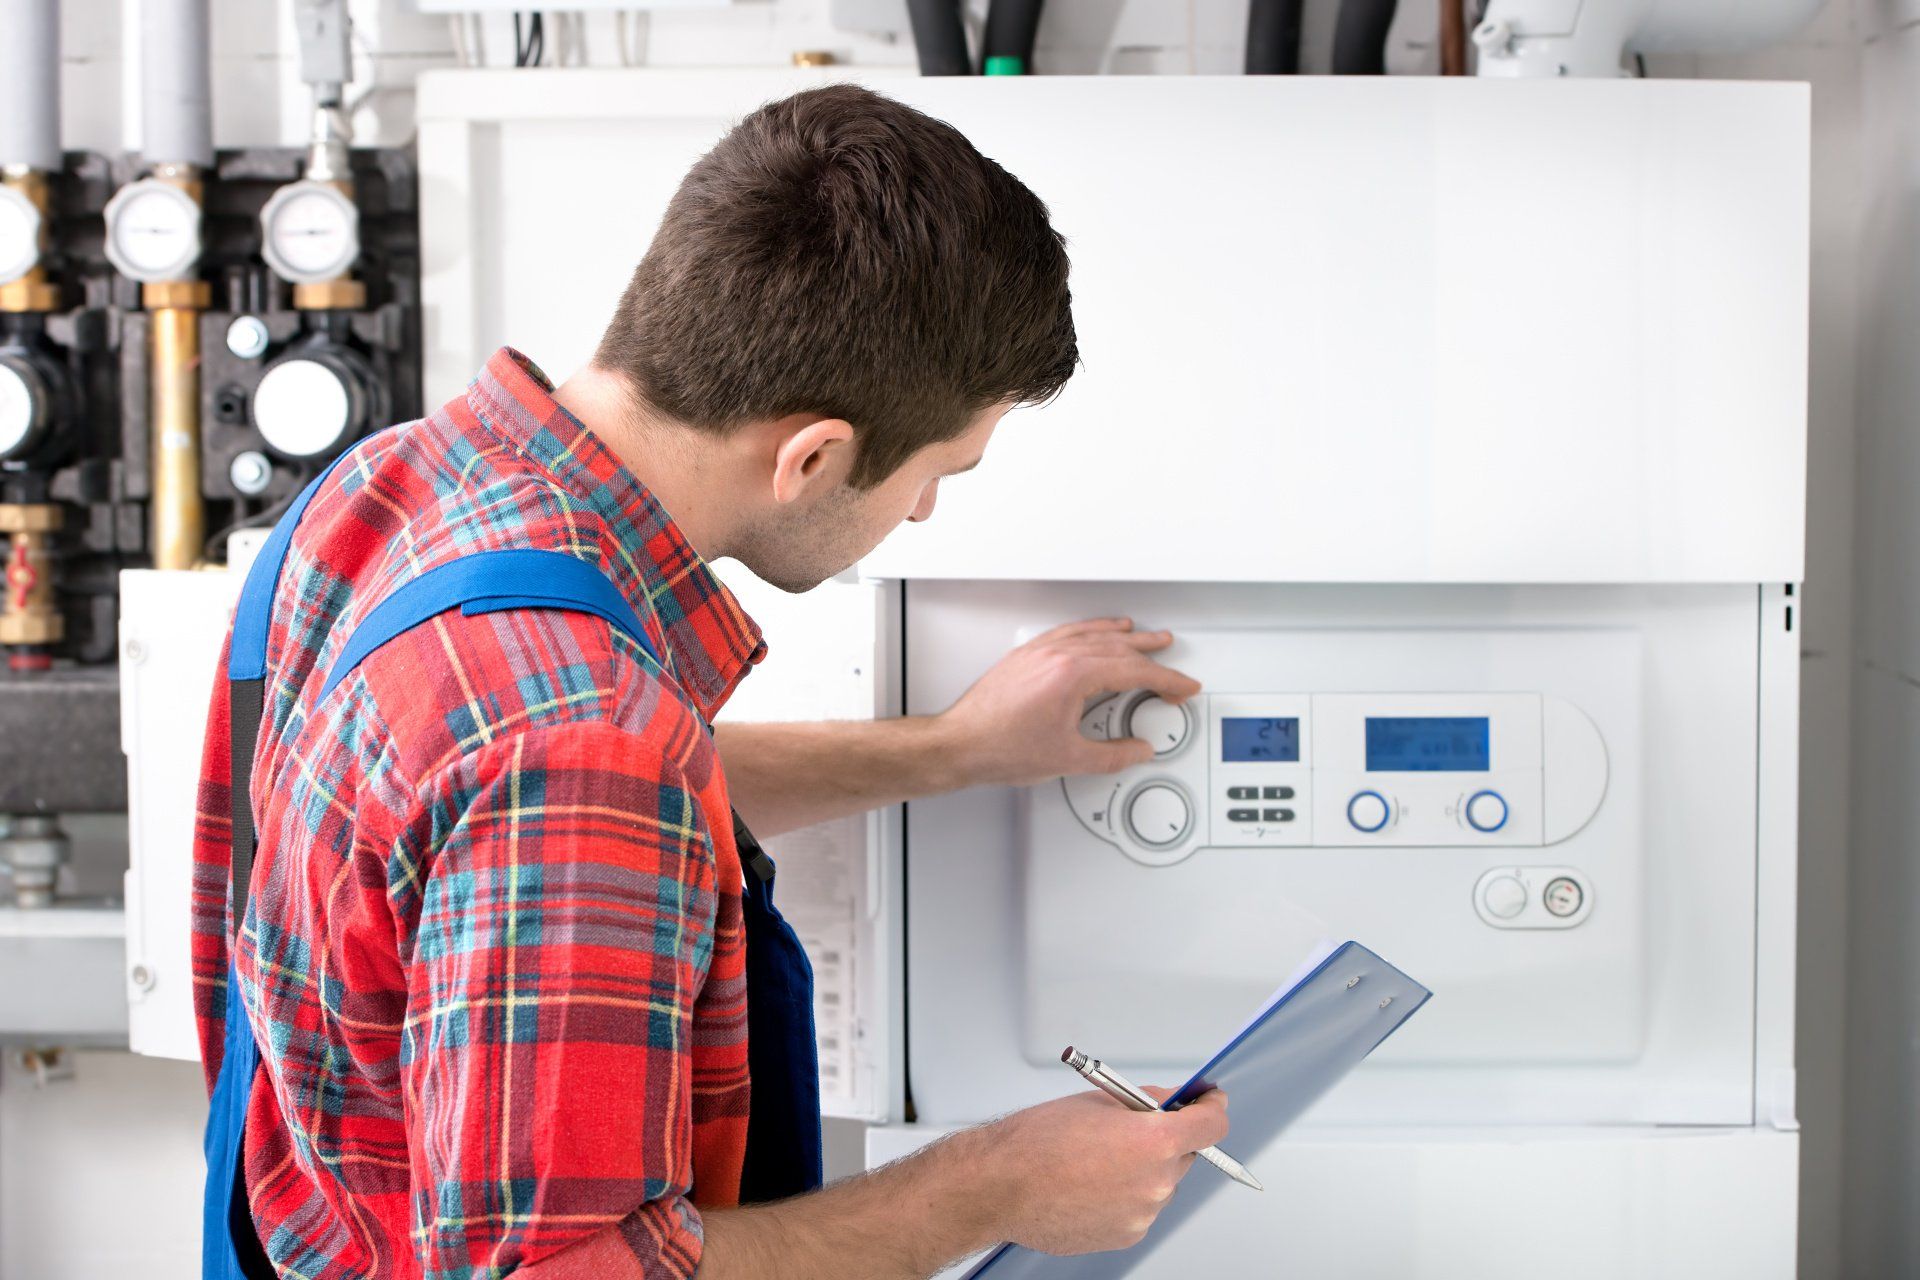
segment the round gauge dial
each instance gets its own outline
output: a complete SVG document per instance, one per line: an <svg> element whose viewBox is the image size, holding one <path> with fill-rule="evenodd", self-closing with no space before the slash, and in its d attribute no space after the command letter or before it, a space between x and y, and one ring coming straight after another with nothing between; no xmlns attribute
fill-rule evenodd
<svg viewBox="0 0 1920 1280"><path fill-rule="evenodd" d="M351 199L330 184L302 180L278 189L263 208L260 216L264 257L276 274L293 283L314 283L338 278L350 270L359 253L358 211Z"/></svg>
<svg viewBox="0 0 1920 1280"><path fill-rule="evenodd" d="M0 186L0 284L9 283L22 277L39 263L42 219L39 209L26 195L12 187Z"/></svg>
<svg viewBox="0 0 1920 1280"><path fill-rule="evenodd" d="M107 231L106 252L115 267L128 277L146 283L183 279L189 274L201 254L201 211L197 202L181 188L155 179L144 179L121 188L105 209Z"/></svg>
<svg viewBox="0 0 1920 1280"><path fill-rule="evenodd" d="M12 460L26 455L37 443L48 412L46 389L31 367L0 357L0 460Z"/></svg>
<svg viewBox="0 0 1920 1280"><path fill-rule="evenodd" d="M252 419L269 447L289 459L317 457L334 451L359 431L364 410L346 374L317 359L290 358L273 365L263 376L252 398Z"/></svg>

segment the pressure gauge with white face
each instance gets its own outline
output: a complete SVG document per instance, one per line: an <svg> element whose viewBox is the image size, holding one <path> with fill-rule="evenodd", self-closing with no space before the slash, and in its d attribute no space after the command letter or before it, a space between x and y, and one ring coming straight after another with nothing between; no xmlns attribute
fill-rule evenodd
<svg viewBox="0 0 1920 1280"><path fill-rule="evenodd" d="M12 187L0 185L0 284L10 283L22 277L39 263L42 219L39 209L25 194Z"/></svg>
<svg viewBox="0 0 1920 1280"><path fill-rule="evenodd" d="M8 356L0 356L0 461L16 461L25 458L39 444L48 416L48 390L31 365Z"/></svg>
<svg viewBox="0 0 1920 1280"><path fill-rule="evenodd" d="M182 188L156 179L143 179L121 188L106 206L106 253L113 264L123 274L144 284L188 278L201 255L201 211L198 203Z"/></svg>
<svg viewBox="0 0 1920 1280"><path fill-rule="evenodd" d="M305 460L331 455L360 434L367 421L366 397L359 378L343 359L316 352L282 359L266 371L252 397L253 423L271 450L286 458Z"/></svg>
<svg viewBox="0 0 1920 1280"><path fill-rule="evenodd" d="M275 273L292 284L314 283L335 279L348 273L359 255L358 210L352 200L333 185L305 179L279 188L264 205L260 217L264 258Z"/></svg>

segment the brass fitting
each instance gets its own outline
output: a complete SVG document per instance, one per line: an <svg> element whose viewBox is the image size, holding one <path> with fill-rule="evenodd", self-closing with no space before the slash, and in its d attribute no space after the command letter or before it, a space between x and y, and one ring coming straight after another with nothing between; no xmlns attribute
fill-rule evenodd
<svg viewBox="0 0 1920 1280"><path fill-rule="evenodd" d="M299 310L360 310L366 305L366 289L364 284L348 275L331 280L299 284L293 287L293 306Z"/></svg>
<svg viewBox="0 0 1920 1280"><path fill-rule="evenodd" d="M48 279L44 267L35 266L20 278L0 285L0 312L19 313L48 313L60 309L62 292L58 285ZM50 185L46 174L34 169L9 167L0 173L0 184L14 189L24 196L38 209L41 216L40 249L43 254L50 247L51 239L48 227L51 206Z"/></svg>
<svg viewBox="0 0 1920 1280"><path fill-rule="evenodd" d="M53 577L50 568L53 534L62 527L64 510L56 504L0 504L0 534L10 535L4 574L4 609L0 609L0 646L44 646L57 644L64 636L64 620L54 600Z"/></svg>
<svg viewBox="0 0 1920 1280"><path fill-rule="evenodd" d="M141 288L142 305L148 311L168 309L205 310L210 308L212 299L210 283L198 280L147 282Z"/></svg>

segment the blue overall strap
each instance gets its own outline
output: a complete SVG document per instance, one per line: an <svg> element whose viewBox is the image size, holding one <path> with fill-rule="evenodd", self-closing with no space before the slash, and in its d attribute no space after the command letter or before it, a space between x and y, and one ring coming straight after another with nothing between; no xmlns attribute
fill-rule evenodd
<svg viewBox="0 0 1920 1280"><path fill-rule="evenodd" d="M221 1065L214 1085L203 1143L208 1172L203 1195L202 1280L272 1280L274 1273L253 1227L244 1178L244 1124L260 1059L239 986L230 943ZM250 775L262 719L271 606L295 528L318 489L349 454L344 452L308 484L273 528L248 573L235 612L227 667L230 726L230 896L235 937L244 925L256 839L250 796Z"/></svg>
<svg viewBox="0 0 1920 1280"><path fill-rule="evenodd" d="M385 643L455 606L468 616L517 609L558 609L594 614L631 638L663 672L664 664L630 604L604 572L592 564L563 552L528 549L511 549L473 553L430 569L400 586L378 604L359 623L331 667L319 696L323 702L341 681Z"/></svg>

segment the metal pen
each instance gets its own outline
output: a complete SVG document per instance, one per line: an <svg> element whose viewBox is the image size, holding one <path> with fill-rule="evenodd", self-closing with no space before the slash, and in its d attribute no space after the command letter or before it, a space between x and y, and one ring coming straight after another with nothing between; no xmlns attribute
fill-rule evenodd
<svg viewBox="0 0 1920 1280"><path fill-rule="evenodd" d="M1161 1110L1161 1105L1149 1095L1126 1080L1104 1063L1068 1046L1061 1055L1061 1061L1104 1092L1131 1109L1144 1112ZM1209 1146L1194 1153L1236 1181L1252 1189L1263 1191L1264 1187L1255 1176L1236 1160L1216 1147Z"/></svg>

